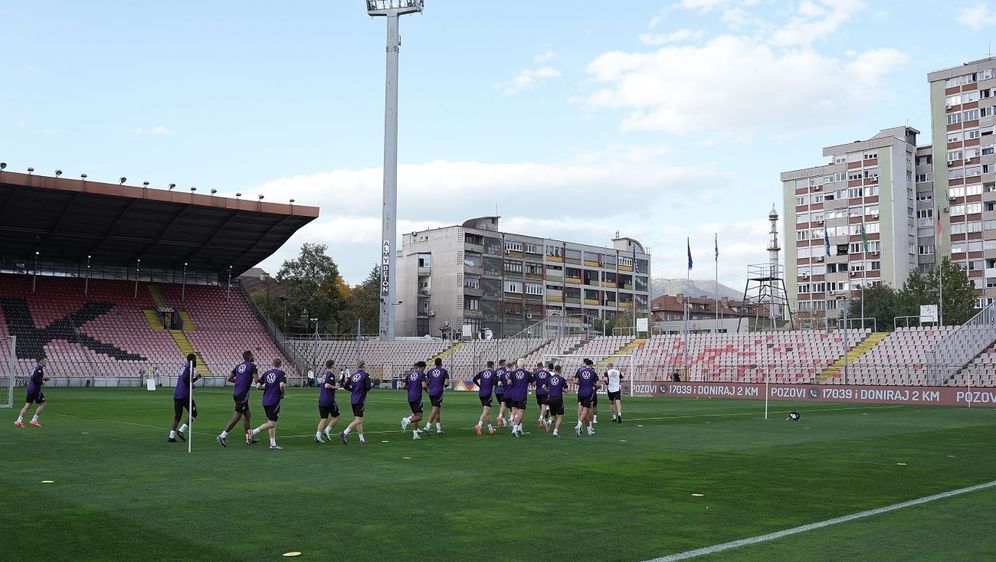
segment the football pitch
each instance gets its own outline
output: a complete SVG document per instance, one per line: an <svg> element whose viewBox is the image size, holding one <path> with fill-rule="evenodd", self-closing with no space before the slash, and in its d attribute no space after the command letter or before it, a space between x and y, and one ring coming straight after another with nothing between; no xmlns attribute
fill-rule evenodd
<svg viewBox="0 0 996 562"><path fill-rule="evenodd" d="M408 408L402 391L372 391L367 406L365 447L351 434L349 445L314 443L317 391L291 388L282 406L277 440L284 450L268 451L265 433L256 446L245 446L240 423L224 449L214 439L232 413L230 392L223 389L196 390L199 415L190 455L185 444L165 441L172 416L172 390L50 389L42 428L14 428L15 410L0 410L0 507L4 530L0 551L4 560L276 560L289 551L311 560L646 560L760 536L996 480L996 411L990 408L963 408L773 403L768 421L763 420L763 402L635 398L624 401L625 424L610 423L604 396L595 437L575 437L572 399L559 440L535 426L537 408L530 402L522 439L503 433L478 438L471 428L481 411L475 394L449 392L442 408L445 434L414 441L398 425ZM996 538L991 529L996 506L996 486L706 555L706 560L979 560L996 558ZM251 397L254 427L265 421L258 391ZM344 422L351 420L347 396L339 397ZM803 414L799 422L784 421L792 408Z"/></svg>

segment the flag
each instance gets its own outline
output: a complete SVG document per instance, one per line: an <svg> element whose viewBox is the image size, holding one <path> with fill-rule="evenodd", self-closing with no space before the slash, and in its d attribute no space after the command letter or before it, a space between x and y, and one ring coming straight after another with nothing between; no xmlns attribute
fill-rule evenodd
<svg viewBox="0 0 996 562"><path fill-rule="evenodd" d="M639 269L636 254L636 246L634 243L630 243L632 244L632 259L634 271L635 273L639 273Z"/></svg>
<svg viewBox="0 0 996 562"><path fill-rule="evenodd" d="M718 233L715 233L714 236L715 259L715 260L718 264L718 257L719 253L718 246Z"/></svg>
<svg viewBox="0 0 996 562"><path fill-rule="evenodd" d="M935 216L936 228L936 234L939 241L942 236L941 208L939 206L935 206L935 210L934 212Z"/></svg>
<svg viewBox="0 0 996 562"><path fill-rule="evenodd" d="M688 269L690 272L693 268L693 261L690 249L690 239L686 237L687 249Z"/></svg>
<svg viewBox="0 0 996 562"><path fill-rule="evenodd" d="M863 221L860 228L860 232L863 244L863 252L866 253L868 252L868 239Z"/></svg>
<svg viewBox="0 0 996 562"><path fill-rule="evenodd" d="M824 223L824 237L825 253L828 258L831 254L830 249L830 242L827 227Z"/></svg>

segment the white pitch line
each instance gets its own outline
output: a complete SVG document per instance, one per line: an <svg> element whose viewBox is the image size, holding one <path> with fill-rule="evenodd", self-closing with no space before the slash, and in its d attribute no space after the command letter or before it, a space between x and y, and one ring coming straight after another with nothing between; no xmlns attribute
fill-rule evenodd
<svg viewBox="0 0 996 562"><path fill-rule="evenodd" d="M996 487L996 480L990 482L953 490L890 505L800 526L784 530L674 554L654 559L647 562L669 562L688 559L761 543L780 539L789 536L877 515L920 505L934 501Z"/></svg>

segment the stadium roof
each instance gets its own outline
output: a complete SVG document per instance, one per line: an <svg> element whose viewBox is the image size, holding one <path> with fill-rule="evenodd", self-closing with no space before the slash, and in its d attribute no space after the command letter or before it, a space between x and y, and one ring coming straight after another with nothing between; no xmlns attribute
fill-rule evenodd
<svg viewBox="0 0 996 562"><path fill-rule="evenodd" d="M231 266L234 275L244 272L275 252L298 229L318 217L319 209L315 207L222 197L211 195L0 171L0 256L31 258L37 250L44 260L79 262L91 254L95 262L118 265L131 265L141 258L143 265L154 267L181 267L186 261L192 269L223 271Z"/></svg>

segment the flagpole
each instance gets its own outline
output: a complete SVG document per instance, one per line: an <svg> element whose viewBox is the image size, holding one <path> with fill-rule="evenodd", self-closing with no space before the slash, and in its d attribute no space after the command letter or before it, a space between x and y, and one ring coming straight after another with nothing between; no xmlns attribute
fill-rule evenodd
<svg viewBox="0 0 996 562"><path fill-rule="evenodd" d="M941 208L935 205L935 210L937 226L936 230L937 236L937 240L935 244L934 258L938 274L939 296L937 326L939 327L943 326L943 273L940 249L942 238Z"/></svg>
<svg viewBox="0 0 996 562"><path fill-rule="evenodd" d="M193 424L192 411L193 413L193 401L192 397L193 391L193 381L194 375L193 371L194 369L192 361L188 361L188 419L190 422L188 428L188 436L187 440L188 448L188 454L192 452Z"/></svg>
<svg viewBox="0 0 996 562"><path fill-rule="evenodd" d="M865 225L865 221L864 208L862 208L862 221L861 225L862 243L862 281L860 291L861 307L860 311L861 317L861 325L860 327L863 331L865 324L865 308L864 293L866 276L868 251L867 236Z"/></svg>
<svg viewBox="0 0 996 562"><path fill-rule="evenodd" d="M689 330L688 323L689 319L688 308L688 296L685 294L683 303L684 319L684 331L683 352L684 372L685 380L690 380L688 360L688 342ZM692 263L690 249L690 239L686 237L686 244L688 261L686 273L686 293L690 284L690 272L692 268Z"/></svg>
<svg viewBox="0 0 996 562"><path fill-rule="evenodd" d="M719 307L719 295L718 272L718 233L714 233L715 260L715 290L714 301L716 326L715 330L717 334L720 332Z"/></svg>

